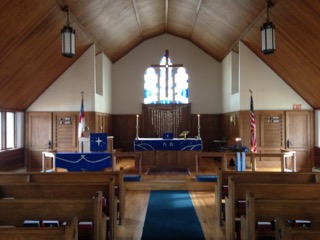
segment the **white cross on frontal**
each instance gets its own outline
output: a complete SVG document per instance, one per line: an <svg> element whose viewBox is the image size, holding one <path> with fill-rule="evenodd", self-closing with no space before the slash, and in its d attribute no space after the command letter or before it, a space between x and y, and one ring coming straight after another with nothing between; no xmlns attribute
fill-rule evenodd
<svg viewBox="0 0 320 240"><path fill-rule="evenodd" d="M98 137L99 138L95 141L98 145L99 147L101 142L102 144L103 140L102 140Z"/></svg>

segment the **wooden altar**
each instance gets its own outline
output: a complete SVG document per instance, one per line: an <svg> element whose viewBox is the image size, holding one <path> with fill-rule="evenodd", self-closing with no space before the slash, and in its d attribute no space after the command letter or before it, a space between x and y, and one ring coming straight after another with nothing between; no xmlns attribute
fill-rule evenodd
<svg viewBox="0 0 320 240"><path fill-rule="evenodd" d="M176 138L172 139L152 138L142 138L134 140L134 147L135 151L141 152L142 156L142 169L155 168L186 168L191 170L195 170L195 159L198 152L202 150L202 140L194 138L195 139L180 139Z"/></svg>

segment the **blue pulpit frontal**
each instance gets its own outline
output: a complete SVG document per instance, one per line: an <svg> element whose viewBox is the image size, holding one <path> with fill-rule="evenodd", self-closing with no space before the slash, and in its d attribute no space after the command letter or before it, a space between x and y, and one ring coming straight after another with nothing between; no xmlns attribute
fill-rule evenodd
<svg viewBox="0 0 320 240"><path fill-rule="evenodd" d="M55 161L56 167L64 168L68 170L69 171L99 171L105 169L103 168L108 168L112 167L112 160L111 153L106 152L88 153L79 153L63 152L59 152L55 154Z"/></svg>
<svg viewBox="0 0 320 240"><path fill-rule="evenodd" d="M100 152L107 151L107 134L105 133L90 133L90 151L93 152Z"/></svg>
<svg viewBox="0 0 320 240"><path fill-rule="evenodd" d="M173 139L173 133L171 132L167 132L163 133L163 139Z"/></svg>

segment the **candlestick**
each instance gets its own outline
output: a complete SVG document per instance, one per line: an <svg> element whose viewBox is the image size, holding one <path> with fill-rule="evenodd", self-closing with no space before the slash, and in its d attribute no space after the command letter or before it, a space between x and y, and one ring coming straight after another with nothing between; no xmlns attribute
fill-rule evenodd
<svg viewBox="0 0 320 240"><path fill-rule="evenodd" d="M200 134L200 115L199 114L197 115L198 119L198 134L197 138L200 139L201 139Z"/></svg>
<svg viewBox="0 0 320 240"><path fill-rule="evenodd" d="M136 115L136 139L140 138L139 137L139 115Z"/></svg>
<svg viewBox="0 0 320 240"><path fill-rule="evenodd" d="M139 125L139 115L136 115L136 127L140 126Z"/></svg>

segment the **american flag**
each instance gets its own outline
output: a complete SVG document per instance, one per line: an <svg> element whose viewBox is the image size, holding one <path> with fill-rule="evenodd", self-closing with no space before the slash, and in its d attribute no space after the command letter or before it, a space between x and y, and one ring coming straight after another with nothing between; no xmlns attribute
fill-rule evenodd
<svg viewBox="0 0 320 240"><path fill-rule="evenodd" d="M85 122L84 109L83 100L83 96L82 94L82 99L81 104L79 116L78 129L78 138L80 138L82 134L82 132L85 127Z"/></svg>
<svg viewBox="0 0 320 240"><path fill-rule="evenodd" d="M256 127L254 111L253 100L252 94L251 93L250 108L250 124L251 140L251 152L256 153L257 151L256 133Z"/></svg>

